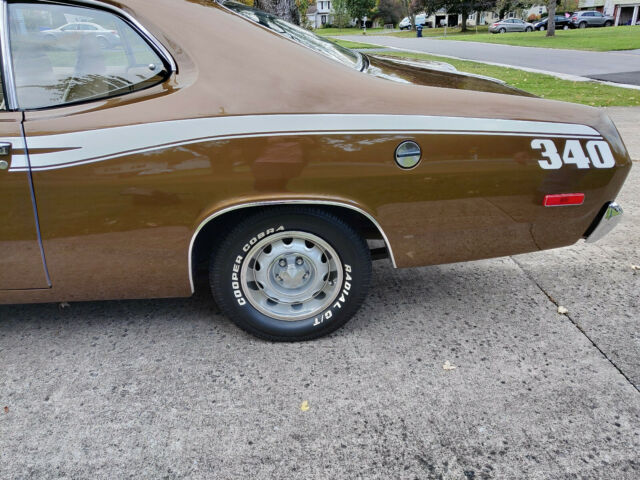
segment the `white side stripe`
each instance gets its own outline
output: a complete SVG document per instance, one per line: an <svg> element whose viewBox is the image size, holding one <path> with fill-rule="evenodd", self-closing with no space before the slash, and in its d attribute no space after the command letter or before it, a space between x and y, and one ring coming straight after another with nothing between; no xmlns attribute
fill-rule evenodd
<svg viewBox="0 0 640 480"><path fill-rule="evenodd" d="M449 117L409 115L377 115L291 114L287 115L262 115L215 117L151 123L59 134L36 136L28 136L27 140L32 168L38 170L67 167L176 146L234 137L251 137L308 134L389 134L400 133L423 134L448 134L567 137L576 138L600 138L599 132L588 126L576 124L479 118ZM22 170L27 168L26 158L16 155L12 160L11 170ZM39 153L38 149L61 149L56 152Z"/></svg>

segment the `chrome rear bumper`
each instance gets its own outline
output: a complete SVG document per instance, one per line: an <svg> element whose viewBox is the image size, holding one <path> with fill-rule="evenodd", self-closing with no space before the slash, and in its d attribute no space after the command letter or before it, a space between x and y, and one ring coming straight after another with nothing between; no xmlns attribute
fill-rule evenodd
<svg viewBox="0 0 640 480"><path fill-rule="evenodd" d="M610 202L594 228L586 238L586 242L593 243L599 240L612 230L620 221L623 215L623 208L615 202Z"/></svg>

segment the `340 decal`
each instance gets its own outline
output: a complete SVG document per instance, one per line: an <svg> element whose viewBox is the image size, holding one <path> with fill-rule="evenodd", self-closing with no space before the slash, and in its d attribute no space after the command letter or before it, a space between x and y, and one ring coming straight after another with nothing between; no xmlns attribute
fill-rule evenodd
<svg viewBox="0 0 640 480"><path fill-rule="evenodd" d="M565 165L575 165L580 169L587 169L592 167L599 168L611 168L615 166L615 161L607 141L591 140L586 143L586 154L579 140L566 140L561 157L553 140L547 139L535 139L531 141L531 149L541 151L542 159L538 160L540 167L544 169L558 169Z"/></svg>

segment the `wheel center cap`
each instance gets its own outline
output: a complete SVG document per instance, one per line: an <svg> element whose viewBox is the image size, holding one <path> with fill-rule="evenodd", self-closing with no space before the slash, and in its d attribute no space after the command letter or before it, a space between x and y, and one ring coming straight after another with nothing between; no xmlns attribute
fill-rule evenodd
<svg viewBox="0 0 640 480"><path fill-rule="evenodd" d="M294 258L290 260L286 266L276 266L275 273L275 277L279 285L287 289L294 290L302 287L309 282L311 275L308 267L305 262L296 265Z"/></svg>

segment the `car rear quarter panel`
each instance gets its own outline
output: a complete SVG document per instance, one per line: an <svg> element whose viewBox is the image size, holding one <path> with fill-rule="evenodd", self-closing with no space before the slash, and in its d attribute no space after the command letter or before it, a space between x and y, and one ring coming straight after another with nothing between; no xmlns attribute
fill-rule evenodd
<svg viewBox="0 0 640 480"><path fill-rule="evenodd" d="M604 202L614 199L631 165L613 125L592 109L536 99L396 84L353 71L208 3L166 0L151 3L131 0L125 6L168 46L180 69L163 84L131 95L71 107L26 113L25 129L32 158L33 174L45 253L54 288L44 292L0 293L0 302L189 296L189 243L202 220L227 207L259 201L311 200L339 202L357 207L373 216L386 233L399 268L500 256L572 244L584 234ZM318 131L218 139L190 137L186 131L184 143L163 146L162 136L152 139L148 150L126 151L86 162L49 165L37 162L48 155L45 139L82 130L96 133L117 147L125 138L113 127L136 126L148 123L245 115L264 116L266 125L275 114L351 114L478 117L486 118L587 124L604 134L611 145L617 162L615 169L578 171L570 165L559 170L542 170L538 164L539 152L531 151L531 136L418 131L400 121L393 132L334 132L330 123ZM400 170L394 162L394 148L405 139L417 140L424 152L420 165L412 170ZM545 193L585 192L585 205L552 209L541 207ZM76 148L92 148L80 141Z"/></svg>

